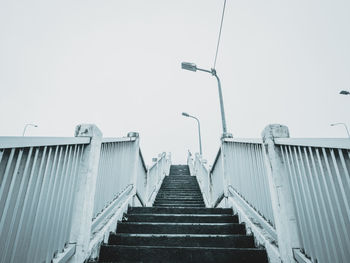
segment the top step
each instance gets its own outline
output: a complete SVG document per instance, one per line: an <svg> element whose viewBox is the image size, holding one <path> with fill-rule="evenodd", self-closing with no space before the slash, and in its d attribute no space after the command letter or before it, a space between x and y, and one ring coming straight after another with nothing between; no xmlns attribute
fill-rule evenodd
<svg viewBox="0 0 350 263"><path fill-rule="evenodd" d="M169 174L170 176L174 175L189 176L190 174L189 166L187 165L171 165L170 168L170 174Z"/></svg>

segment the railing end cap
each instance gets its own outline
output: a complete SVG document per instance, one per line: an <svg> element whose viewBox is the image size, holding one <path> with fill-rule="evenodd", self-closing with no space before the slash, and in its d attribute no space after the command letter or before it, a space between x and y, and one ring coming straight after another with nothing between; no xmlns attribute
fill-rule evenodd
<svg viewBox="0 0 350 263"><path fill-rule="evenodd" d="M94 124L80 124L76 126L75 131L75 137L93 137L102 138L102 133L100 129Z"/></svg>
<svg viewBox="0 0 350 263"><path fill-rule="evenodd" d="M261 135L264 143L267 139L282 138L288 138L290 137L289 132L289 130L287 126L279 124L271 124L267 126L266 126L263 131Z"/></svg>
<svg viewBox="0 0 350 263"><path fill-rule="evenodd" d="M128 132L127 137L137 137L135 138L139 137L139 133L137 132Z"/></svg>

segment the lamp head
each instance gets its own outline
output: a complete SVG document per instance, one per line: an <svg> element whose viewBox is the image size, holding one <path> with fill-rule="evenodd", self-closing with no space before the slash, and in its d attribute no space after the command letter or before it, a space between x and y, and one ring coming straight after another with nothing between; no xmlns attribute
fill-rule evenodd
<svg viewBox="0 0 350 263"><path fill-rule="evenodd" d="M188 70L190 71L194 71L194 73L197 69L197 68L196 64L187 62L182 62L181 65L182 69Z"/></svg>
<svg viewBox="0 0 350 263"><path fill-rule="evenodd" d="M339 94L344 95L349 95L350 93L349 91L342 90L342 92L341 90Z"/></svg>
<svg viewBox="0 0 350 263"><path fill-rule="evenodd" d="M182 115L186 117L189 117L189 114L184 112L182 112Z"/></svg>

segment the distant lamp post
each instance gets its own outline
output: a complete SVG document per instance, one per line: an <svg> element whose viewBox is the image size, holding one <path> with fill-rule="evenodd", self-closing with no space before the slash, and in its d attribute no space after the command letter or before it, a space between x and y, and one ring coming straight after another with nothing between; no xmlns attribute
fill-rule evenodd
<svg viewBox="0 0 350 263"><path fill-rule="evenodd" d="M350 92L345 90L342 90L342 92L341 90L339 94L344 95L350 95Z"/></svg>
<svg viewBox="0 0 350 263"><path fill-rule="evenodd" d="M208 70L199 68L195 65L197 64L186 62L182 62L181 66L182 68L183 69L196 72L197 70L209 73L216 77L218 84L218 88L220 104L221 116L222 120L223 138L228 137L232 137L232 134L227 133L226 122L224 108L222 91L221 87L221 83L219 77L218 77L215 69Z"/></svg>
<svg viewBox="0 0 350 263"><path fill-rule="evenodd" d="M343 125L345 128L347 132L349 138L350 138L350 134L347 126L345 123L334 123L330 125L332 126Z"/></svg>
<svg viewBox="0 0 350 263"><path fill-rule="evenodd" d="M25 136L25 133L28 126L39 127L35 124L25 124L22 136Z"/></svg>
<svg viewBox="0 0 350 263"><path fill-rule="evenodd" d="M199 142L200 154L202 157L202 147L201 138L200 123L199 119L187 113L183 112L182 115L186 117L192 118L196 120L198 125Z"/></svg>

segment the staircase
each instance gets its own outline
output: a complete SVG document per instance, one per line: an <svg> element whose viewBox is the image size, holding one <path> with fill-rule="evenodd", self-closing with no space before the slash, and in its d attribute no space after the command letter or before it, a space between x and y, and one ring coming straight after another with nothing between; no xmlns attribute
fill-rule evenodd
<svg viewBox="0 0 350 263"><path fill-rule="evenodd" d="M268 262L265 249L255 248L253 236L246 235L245 225L239 224L237 215L233 215L232 209L212 208L206 208L196 178L189 175L188 165L171 165L170 175L165 178L155 200L153 207L135 207L129 208L128 213L124 216L123 221L118 223L116 234L111 234L107 245L102 245L98 262L199 262L203 263L210 262L232 262L249 263L257 262L261 263Z"/></svg>

